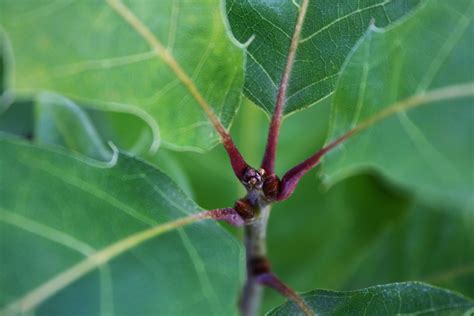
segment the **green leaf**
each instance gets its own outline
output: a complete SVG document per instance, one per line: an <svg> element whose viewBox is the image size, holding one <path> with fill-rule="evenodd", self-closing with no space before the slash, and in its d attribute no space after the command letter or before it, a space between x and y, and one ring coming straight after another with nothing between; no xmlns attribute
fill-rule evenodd
<svg viewBox="0 0 474 316"><path fill-rule="evenodd" d="M430 208L414 202L407 210L402 218L383 227L373 240L357 252L345 265L346 279L344 288L359 288L380 283L386 283L409 280L419 280L461 292L470 297L474 297L474 234L474 223L471 211L457 212L444 208ZM436 253L436 261L431 259Z"/></svg>
<svg viewBox="0 0 474 316"><path fill-rule="evenodd" d="M465 312L474 307L474 302L458 294L444 289L433 287L423 283L411 282L376 286L360 290L345 292L340 292L325 290L318 290L302 295L305 300L318 314L331 315L368 315L380 316L385 315L414 315L418 314L437 315L460 315ZM291 303L286 303L269 313L269 315L304 315Z"/></svg>
<svg viewBox="0 0 474 316"><path fill-rule="evenodd" d="M71 101L61 96L48 93L41 93L36 100L36 123L35 140L44 143L62 146L95 159L108 161L113 158L110 149L105 144L92 122L85 111Z"/></svg>
<svg viewBox="0 0 474 316"><path fill-rule="evenodd" d="M387 25L403 16L418 4L421 0L380 0L348 1L320 0L322 1L310 1L289 85L285 114L310 106L331 95L335 88L337 79L344 61L356 42L363 34L373 20L379 26ZM227 0L227 13L232 30L238 40L244 43L253 38L247 49L246 73L244 89L245 95L268 113L273 113L278 87L286 61L298 10L297 1L283 0L272 1L252 0Z"/></svg>
<svg viewBox="0 0 474 316"><path fill-rule="evenodd" d="M12 74L11 72L13 63L11 51L11 48L0 27L0 115L12 102L13 98L13 94L9 90L10 84L9 80L11 80Z"/></svg>
<svg viewBox="0 0 474 316"><path fill-rule="evenodd" d="M207 221L179 228L193 219L193 214L201 210L195 203L186 197L166 175L150 166L129 156L121 154L113 167L90 160L84 160L57 150L43 149L18 140L1 137L0 173L2 184L0 188L0 252L2 256L0 263L0 312L3 316L15 308L33 309L36 315L102 314L131 315L168 315L173 314L226 315L235 313L236 299L243 278L242 252L239 243L215 223Z"/></svg>
<svg viewBox="0 0 474 316"><path fill-rule="evenodd" d="M143 119L153 130L155 148L161 142L166 146L174 149L207 150L218 142L218 138L207 118L190 92L141 35L104 1L25 1L7 0L0 3L0 23L11 45L15 60L15 75L10 75L11 87L20 95L31 94L43 90L54 91L69 98L78 104L109 111L131 113ZM229 127L238 107L243 79L243 51L232 42L227 33L221 8L218 0L183 3L179 1L169 0L165 1L126 1L125 5L153 34L174 57L191 79L214 110L225 127Z"/></svg>
<svg viewBox="0 0 474 316"><path fill-rule="evenodd" d="M4 48L3 46L4 44L1 36L0 39L0 96L3 94L5 85L6 85L4 81L5 76L4 73L5 66L4 55Z"/></svg>
<svg viewBox="0 0 474 316"><path fill-rule="evenodd" d="M417 194L432 203L455 203L461 207L473 207L474 165L474 113L473 109L474 73L465 66L473 62L474 51L471 43L474 30L474 4L468 0L447 1L429 0L409 18L402 23L387 29L371 28L346 63L333 100L331 125L328 139L332 140L354 128L365 128L391 111L393 115L358 135L352 137L324 158L323 171L329 184L362 169L376 169L397 183L407 186ZM406 111L409 102L426 102L425 106ZM450 91L463 92L470 97L448 96Z"/></svg>
<svg viewBox="0 0 474 316"><path fill-rule="evenodd" d="M153 141L153 136L152 132L146 124L139 118L131 114L105 111L91 109L86 107L86 111L92 123L95 127L98 133L104 140L111 141L120 148L125 148L128 152L142 156L145 154L153 155L157 153L150 150L150 145Z"/></svg>

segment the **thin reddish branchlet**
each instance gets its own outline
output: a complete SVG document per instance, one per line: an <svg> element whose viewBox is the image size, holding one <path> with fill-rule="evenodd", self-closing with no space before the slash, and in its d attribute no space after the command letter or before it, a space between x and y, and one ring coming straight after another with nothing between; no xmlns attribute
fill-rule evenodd
<svg viewBox="0 0 474 316"><path fill-rule="evenodd" d="M299 8L299 11L290 45L286 64L281 79L278 91L275 108L270 125L268 133L267 144L260 169L256 172L249 170L247 172L251 177L249 182L244 182L248 192L247 197L241 200L236 203L236 209L239 214L252 214L252 206L257 208L277 201L281 191L280 181L275 174L275 168L276 152L281 123L285 105L288 86L295 58L304 21L310 0L303 0ZM250 302L249 296L254 290L251 289L254 282L256 282L274 289L291 300L307 315L314 315L312 310L297 293L287 286L272 273L269 262L265 255L263 257L257 253L257 257L252 257L252 251L250 251L247 258L248 280L243 292L240 305L241 310L244 314L251 313L254 308ZM245 206L244 213L239 207ZM254 219L250 218L250 222ZM256 214L253 217L260 215Z"/></svg>
<svg viewBox="0 0 474 316"><path fill-rule="evenodd" d="M266 148L262 162L262 168L266 170L270 175L274 174L276 154L277 147L281 123L285 105L286 103L286 97L290 78L293 66L306 13L309 4L309 0L306 0L301 3L294 31L290 45L286 64L281 79L279 86L275 108L270 125Z"/></svg>
<svg viewBox="0 0 474 316"><path fill-rule="evenodd" d="M281 201L289 198L292 194L301 178L309 171L319 164L323 156L330 152L339 145L358 133L398 112L407 110L433 102L456 98L460 98L474 95L474 84L470 83L459 84L433 90L404 99L394 103L372 116L361 122L355 127L326 145L311 156L285 173L280 184L280 188L276 200Z"/></svg>
<svg viewBox="0 0 474 316"><path fill-rule="evenodd" d="M356 131L352 130L337 139L321 149L307 159L302 162L289 170L285 173L281 181L280 189L276 198L277 201L282 201L288 199L293 193L301 178L309 171L319 164L322 157L355 133Z"/></svg>
<svg viewBox="0 0 474 316"><path fill-rule="evenodd" d="M273 289L278 292L282 295L292 300L300 309L306 316L310 316L315 315L314 311L306 303L296 292L289 287L277 277L274 273L270 272L266 272L261 274L257 278L258 282L264 285Z"/></svg>
<svg viewBox="0 0 474 316"><path fill-rule="evenodd" d="M233 208L219 208L221 209L216 209L208 211L205 211L203 216L208 216L208 217L218 221L224 221L233 226L239 227L244 225L245 221L240 214L236 212L237 211Z"/></svg>

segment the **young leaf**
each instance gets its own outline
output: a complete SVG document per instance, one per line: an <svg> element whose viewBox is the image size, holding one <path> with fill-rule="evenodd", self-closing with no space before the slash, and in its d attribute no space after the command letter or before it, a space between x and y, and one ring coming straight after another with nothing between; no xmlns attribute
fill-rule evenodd
<svg viewBox="0 0 474 316"><path fill-rule="evenodd" d="M216 144L218 137L188 85L184 84L170 65L139 31L139 27L128 23L112 6L105 1L59 1L47 4L39 1L20 2L7 0L0 3L0 23L11 44L15 60L15 72L14 81L9 88L22 94L45 90L55 91L81 104L105 110L132 113L144 119L153 130L155 147L162 141L166 146L181 149L205 150ZM151 37L162 44L170 56L174 58L213 109L225 127L229 127L238 106L243 78L243 51L233 44L227 33L220 6L217 0L183 3L179 1L168 0L164 1L132 1L124 3L127 11L137 17L139 22L152 32Z"/></svg>
<svg viewBox="0 0 474 316"><path fill-rule="evenodd" d="M359 135L353 136L324 159L323 171L329 182L334 182L362 168L372 168L380 170L398 183L406 185L431 202L453 202L465 207L473 193L474 183L473 170L474 136L474 113L472 109L474 90L473 72L466 69L466 65L473 61L474 52L471 43L474 26L472 22L474 15L474 4L468 0L451 1L429 0L410 17L400 24L384 30L371 27L345 65L333 100L331 125L328 139L333 140L350 130L365 129L390 112L391 116ZM407 111L408 102L402 100L419 100L418 104L424 103L423 107ZM452 91L463 92L466 96L449 97Z"/></svg>
<svg viewBox="0 0 474 316"><path fill-rule="evenodd" d="M421 0L406 0L344 1L324 0L322 1L310 1L289 85L285 113L289 113L312 105L333 93L342 64L354 45L373 20L379 26L385 26L400 18L418 4ZM298 1L283 0L273 1L249 0L226 0L226 8L232 30L238 40L244 43L253 38L247 49L246 73L244 91L245 95L268 113L273 113L279 84L286 61L298 11Z"/></svg>
<svg viewBox="0 0 474 316"><path fill-rule="evenodd" d="M208 221L179 228L200 218L195 214L202 209L184 195L167 176L150 166L122 153L113 167L89 160L82 160L61 152L42 148L9 138L1 137L0 144L2 151L0 158L0 251L2 255L0 285L0 314L5 315L13 311L33 312L38 315L97 314L138 315L200 314L205 315L225 315L234 313L243 270L241 248L234 238L216 224Z"/></svg>
<svg viewBox="0 0 474 316"><path fill-rule="evenodd" d="M370 316L426 314L441 315L460 315L474 307L473 301L456 293L422 283L414 282L407 282L376 286L360 290L345 292L340 292L325 290L318 290L308 293L303 296L307 303L311 305L318 314L335 316L362 315ZM294 315L302 315L295 305L289 302L275 309L268 314L272 316L283 315L287 316Z"/></svg>

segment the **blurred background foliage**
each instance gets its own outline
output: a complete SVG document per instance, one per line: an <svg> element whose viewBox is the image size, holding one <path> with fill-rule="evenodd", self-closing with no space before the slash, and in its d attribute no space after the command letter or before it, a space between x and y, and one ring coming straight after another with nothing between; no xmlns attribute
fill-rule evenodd
<svg viewBox="0 0 474 316"><path fill-rule="evenodd" d="M269 255L276 273L291 286L301 292L319 288L350 290L377 284L409 280L419 280L459 291L468 296L474 297L474 220L471 209L455 210L421 203L410 193L387 182L379 173L365 173L351 177L329 188L322 185L317 170L308 174L302 181L292 198L274 207L270 221L268 239ZM169 175L201 206L207 209L228 206L244 194L243 188L234 177L222 145L206 153L178 152L162 148L155 154L148 151L152 134L146 125L134 116L126 114L113 114L124 117L116 121L96 110L86 110L63 98L53 95L43 95L33 100L19 100L7 107L0 116L0 130L39 142L62 146L106 161L109 153L92 152L89 148L96 148L99 142L107 152L107 141L111 140L121 149L135 154L153 163ZM329 113L329 102L325 101L303 112L298 112L286 118L283 126L276 170L280 174L321 146L325 140ZM231 129L240 149L252 165L258 165L265 143L269 117L248 100L244 101ZM266 291L263 311L280 304L284 299L271 291ZM83 138L85 131L80 127L89 123L96 133L88 137L90 144L77 141ZM134 125L133 129L113 123L123 119ZM58 122L65 121L78 128L62 129ZM127 138L123 138L126 130L142 132L129 133ZM235 229L230 229L238 236L241 232Z"/></svg>

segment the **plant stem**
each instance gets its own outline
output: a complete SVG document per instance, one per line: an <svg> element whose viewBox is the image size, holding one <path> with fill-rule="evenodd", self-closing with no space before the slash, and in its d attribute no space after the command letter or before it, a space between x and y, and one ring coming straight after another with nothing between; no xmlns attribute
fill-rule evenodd
<svg viewBox="0 0 474 316"><path fill-rule="evenodd" d="M274 174L276 153L278 140L284 107L286 103L286 98L289 81L294 61L296 54L303 25L309 3L309 0L303 0L300 7L294 31L290 45L287 60L281 79L279 86L276 103L269 129L267 144L262 163L262 168L266 170L270 174Z"/></svg>
<svg viewBox="0 0 474 316"><path fill-rule="evenodd" d="M262 286L254 274L252 260L258 258L265 258L267 253L266 242L267 225L271 206L267 205L259 209L260 214L257 220L254 222L245 226L244 236L245 240L247 271L247 280L242 293L240 304L240 308L242 316L256 316L259 310L262 298Z"/></svg>
<svg viewBox="0 0 474 316"><path fill-rule="evenodd" d="M281 281L274 273L269 272L263 274L258 277L260 283L272 288L284 296L288 298L296 304L303 313L308 316L314 316L315 314L311 307L309 307L303 299L293 290Z"/></svg>

